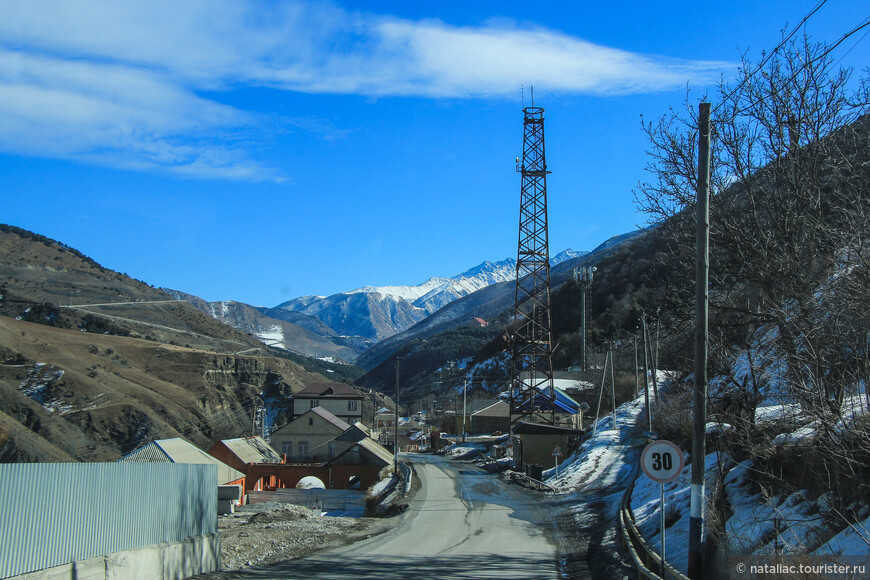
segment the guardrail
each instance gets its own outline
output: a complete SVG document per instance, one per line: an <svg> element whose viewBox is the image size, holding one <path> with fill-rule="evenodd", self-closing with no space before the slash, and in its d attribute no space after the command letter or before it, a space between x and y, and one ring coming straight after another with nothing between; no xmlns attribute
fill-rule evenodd
<svg viewBox="0 0 870 580"><path fill-rule="evenodd" d="M661 556L650 547L636 526L635 519L631 506L631 496L639 471L639 465L635 470L631 483L623 496L619 513L619 523L623 542L630 554L634 563L638 570L638 578L644 578L650 580L662 580L663 577L653 570L661 571ZM669 577L679 580L690 580L687 576L683 574L669 563L665 562L665 578Z"/></svg>
<svg viewBox="0 0 870 580"><path fill-rule="evenodd" d="M404 483L403 484L403 497L409 492L411 485L413 475L413 471L409 465L405 463L400 463L400 468L403 474Z"/></svg>

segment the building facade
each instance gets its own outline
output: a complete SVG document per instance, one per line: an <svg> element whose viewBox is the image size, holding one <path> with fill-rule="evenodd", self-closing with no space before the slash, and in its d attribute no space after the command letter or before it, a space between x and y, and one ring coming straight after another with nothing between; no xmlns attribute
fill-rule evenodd
<svg viewBox="0 0 870 580"><path fill-rule="evenodd" d="M328 411L349 425L362 421L363 394L345 383L316 383L306 387L293 395L292 415L294 420L312 409L320 407Z"/></svg>

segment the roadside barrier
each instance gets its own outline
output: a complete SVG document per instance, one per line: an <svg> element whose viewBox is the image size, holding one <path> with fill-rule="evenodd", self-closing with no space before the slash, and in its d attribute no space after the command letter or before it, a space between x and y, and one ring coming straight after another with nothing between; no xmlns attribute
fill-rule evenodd
<svg viewBox="0 0 870 580"><path fill-rule="evenodd" d="M403 474L404 483L403 484L403 498L410 490L413 474L413 470L408 464L404 463L400 463L400 468Z"/></svg>
<svg viewBox="0 0 870 580"><path fill-rule="evenodd" d="M636 526L635 519L631 506L631 496L640 470L638 465L635 470L631 483L623 496L619 513L619 523L623 542L629 552L638 571L638 578L651 580L662 579L658 572L652 572L661 570L661 556L650 547ZM665 578L673 578L679 580L690 580L687 576L680 572L669 563L665 561Z"/></svg>

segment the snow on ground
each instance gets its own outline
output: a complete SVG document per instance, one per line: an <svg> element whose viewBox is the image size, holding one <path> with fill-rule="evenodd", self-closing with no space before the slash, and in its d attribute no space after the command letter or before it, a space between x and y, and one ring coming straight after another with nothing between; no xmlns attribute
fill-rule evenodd
<svg viewBox="0 0 870 580"><path fill-rule="evenodd" d="M688 558L691 470L691 463L689 455L685 454L685 467L675 481L664 484L666 530L665 535L666 559L676 568L687 574ZM660 553L662 540L660 521L661 493L661 484L654 482L640 472L632 493L631 504L637 526L652 548ZM706 456L705 463L705 491L709 501L713 492L716 479L721 470L727 470L733 462L726 456L714 453Z"/></svg>
<svg viewBox="0 0 870 580"><path fill-rule="evenodd" d="M631 448L637 445L638 441L631 441L629 432L634 426L643 407L643 398L639 398L622 405L617 410L617 418L618 430L612 427L612 418L610 414L599 420L595 435L583 443L577 452L563 461L559 468L557 477L555 466L545 471L543 475L547 484L558 490L580 490L586 484L594 481L596 487L606 487L622 481L631 475L633 466L626 463L626 458Z"/></svg>
<svg viewBox="0 0 870 580"><path fill-rule="evenodd" d="M757 407L755 414L756 423L758 424L782 420L798 420L801 415L802 410L800 405L796 403L789 403L785 404L775 404Z"/></svg>
<svg viewBox="0 0 870 580"><path fill-rule="evenodd" d="M369 493L369 496L377 496L386 490L388 486L395 482L393 481L398 479L393 476L380 479L376 484L374 484Z"/></svg>
<svg viewBox="0 0 870 580"><path fill-rule="evenodd" d="M814 554L825 555L843 555L866 554L870 553L870 516L861 522L847 527L819 548L813 551Z"/></svg>
<svg viewBox="0 0 870 580"><path fill-rule="evenodd" d="M745 554L804 553L820 545L831 534L824 512L820 510L818 502L809 500L805 489L786 496L763 497L751 480L752 461L744 461L732 469L725 478L725 490L726 498L733 514L725 523L728 536L728 549L731 554L740 555Z"/></svg>
<svg viewBox="0 0 870 580"><path fill-rule="evenodd" d="M280 348L284 348L284 336L283 329L277 325L273 325L267 329L264 329L254 333L257 338L266 345Z"/></svg>
<svg viewBox="0 0 870 580"><path fill-rule="evenodd" d="M465 442L467 443L455 443L451 446L447 448L446 455L453 459L468 459L486 452L487 446L480 444Z"/></svg>
<svg viewBox="0 0 870 580"><path fill-rule="evenodd" d="M867 519L841 530L831 529L825 497L809 500L805 490L785 496L764 497L753 480L751 460L736 464L728 455L716 452L707 455L705 462L706 493L709 502L718 485L722 485L730 516L724 524L729 540L726 549L730 555L785 553L796 553L870 555L870 508L864 507L858 516ZM637 471L637 477L631 498L631 504L638 527L653 549L660 550L660 484L653 482L637 469L640 451L645 443L637 437L635 425L643 408L643 397L620 406L617 411L618 429L614 429L609 414L599 420L594 436L583 443L579 450L558 466L544 471L544 481L558 492L570 494L568 499L577 498L576 515L581 517L596 509L602 520L614 521L623 493ZM691 469L690 456L685 454L686 465L677 480L665 485L666 552L668 561L678 569L687 573L688 557ZM790 404L760 406L757 416L760 422L800 418L800 407ZM814 435L817 424L811 423L781 437L783 442L794 441ZM602 543L617 542L616 529L605 531ZM867 403L847 400L847 406L864 409ZM727 430L730 426L709 424L709 430ZM590 502L600 502L594 508Z"/></svg>
<svg viewBox="0 0 870 580"><path fill-rule="evenodd" d="M562 379L554 378L553 383L554 387L564 390L574 389L583 390L587 390L596 389L595 385L589 382L585 381L570 379Z"/></svg>

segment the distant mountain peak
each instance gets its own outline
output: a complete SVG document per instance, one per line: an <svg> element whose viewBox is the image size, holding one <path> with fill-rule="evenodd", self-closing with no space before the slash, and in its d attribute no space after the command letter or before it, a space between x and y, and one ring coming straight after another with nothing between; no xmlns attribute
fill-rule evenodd
<svg viewBox="0 0 870 580"><path fill-rule="evenodd" d="M360 336L374 340L381 340L403 331L457 299L466 296L491 285L516 279L516 261L510 258L495 262L487 260L460 274L449 278L435 276L418 285L367 286L326 297L304 296L281 304L276 309L302 313L315 317L339 334L345 336ZM582 255L586 252L567 250L560 253L550 261L553 265Z"/></svg>

